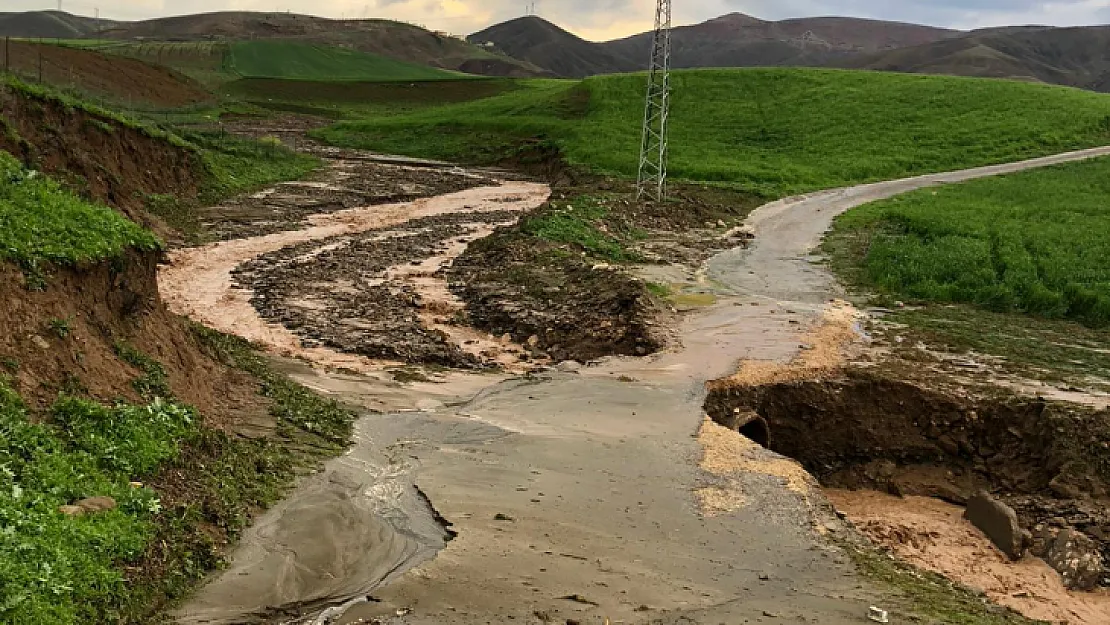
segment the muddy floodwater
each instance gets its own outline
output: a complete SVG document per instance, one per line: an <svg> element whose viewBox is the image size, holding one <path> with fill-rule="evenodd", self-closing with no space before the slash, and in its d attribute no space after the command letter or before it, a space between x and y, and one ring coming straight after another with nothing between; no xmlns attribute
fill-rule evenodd
<svg viewBox="0 0 1110 625"><path fill-rule="evenodd" d="M260 315L251 291L233 279L234 270L254 259L308 242L393 228L426 216L527 209L545 202L550 189L538 183L502 182L427 199L310 217L306 228L174 252L161 278L162 294L173 309L218 329L256 341L274 354L282 371L317 391L363 409L352 449L300 486L245 533L228 569L215 577L175 615L181 623L299 622L449 624L504 622L744 623L770 619L833 625L865 622L868 607L894 601L885 591L857 575L847 557L824 536L849 532L803 467L705 418L706 383L739 374L768 380L833 366L843 346L860 340L858 312L837 298L839 287L811 254L834 216L853 206L924 186L1105 154L1104 149L1016 165L858 187L776 202L751 214L755 245L715 256L706 266L677 272L670 281L704 297L678 323L672 348L646 358L611 358L587 365L535 369L527 375L432 371L421 381L400 381L387 373L391 362L343 353L325 345L306 347L304 336ZM474 238L469 237L420 262L385 269L386 279L411 282L433 308L459 306L431 276ZM447 342L487 352L495 338L444 329ZM416 316L424 328L439 325L434 309Z"/></svg>

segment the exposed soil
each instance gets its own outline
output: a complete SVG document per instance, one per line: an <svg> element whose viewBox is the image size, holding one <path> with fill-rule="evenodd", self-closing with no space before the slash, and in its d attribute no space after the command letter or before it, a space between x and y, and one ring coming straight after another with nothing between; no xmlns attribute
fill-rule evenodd
<svg viewBox="0 0 1110 625"><path fill-rule="evenodd" d="M205 240L232 240L306 228L308 216L328 214L354 208L413 201L417 199L452 193L491 183L489 179L441 170L407 167L346 158L330 161L329 166L304 181L287 182L255 194L236 197L218 205L199 210L198 217L201 221Z"/></svg>
<svg viewBox="0 0 1110 625"><path fill-rule="evenodd" d="M462 250L444 255L451 242L488 232L489 224L512 220L510 214L541 204L547 196L546 186L530 183L509 183L473 188L408 202L362 207L310 216L307 227L176 251L161 276L161 285L173 308L212 327L250 339L281 355L302 358L326 366L360 369L387 364L367 362L367 354L396 363L404 361L479 366L478 355L446 337L450 331L425 315L452 317L455 303L435 296L419 282L439 271L439 259L418 273L400 270L436 258L448 261ZM261 258L240 272L239 288L232 274L239 266ZM318 190L312 185L298 189L308 199ZM345 161L333 161L330 170L342 171ZM261 287L257 297L241 286ZM263 320L254 304L268 317L283 324ZM346 357L326 344L350 351ZM467 188L473 179L457 176ZM433 181L443 172L427 171Z"/></svg>
<svg viewBox="0 0 1110 625"><path fill-rule="evenodd" d="M0 147L21 159L27 167L42 170L60 180L80 195L103 202L120 210L130 218L162 234L168 232L162 224L143 210L145 196L152 194L170 194L184 198L194 197L204 174L202 164L195 153L149 136L144 132L48 98L40 98L15 89L4 88L0 93Z"/></svg>
<svg viewBox="0 0 1110 625"><path fill-rule="evenodd" d="M874 542L890 550L900 558L921 568L952 577L983 591L1001 605L1014 609L1031 618L1057 623L1074 624L1098 624L1110 621L1110 592L1080 593L1066 590L1058 573L1041 560L1029 556L1016 564L1003 554L977 529L963 517L964 508L940 500L922 497L898 497L873 491L825 490L825 494L837 509L852 519L858 529Z"/></svg>
<svg viewBox="0 0 1110 625"><path fill-rule="evenodd" d="M434 216L408 221L400 229L367 231L354 236L342 236L306 242L263 255L237 268L233 274L238 284L255 292L251 302L265 319L282 324L298 333L304 346L324 346L377 359L468 368L479 366L481 361L451 341L444 332L427 326L419 313L429 307L407 275L394 277L396 267L407 265L420 267L426 259L446 254L452 243L494 225L514 222L519 214L507 210ZM441 315L453 310L439 310Z"/></svg>
<svg viewBox="0 0 1110 625"><path fill-rule="evenodd" d="M157 255L145 254L74 269L50 269L45 290L30 290L25 286L22 272L10 264L0 264L0 328L0 358L17 391L37 410L47 409L61 393L86 395L110 404L119 399L140 402L132 381L146 373L120 359L116 345L123 344L136 349L163 366L170 389L179 400L197 407L211 425L232 430L241 425L252 427L269 422L267 402L256 395L257 383L244 374L229 369L208 358L182 321L165 309L156 286Z"/></svg>
<svg viewBox="0 0 1110 625"><path fill-rule="evenodd" d="M212 102L215 98L197 82L166 67L146 63L140 60L83 49L14 40L0 46L0 67L7 68L28 80L47 83L58 88L72 89L130 107L176 108ZM10 51L10 63L6 57L6 50Z"/></svg>
<svg viewBox="0 0 1110 625"><path fill-rule="evenodd" d="M589 260L563 253L557 246L508 228L470 246L467 251L447 272L452 288L466 304L467 323L498 336L508 335L516 342L533 344L556 360L576 360L582 362L609 355L644 355L655 351L665 344L665 337L653 327L657 309L644 283L615 268L599 267Z"/></svg>
<svg viewBox="0 0 1110 625"><path fill-rule="evenodd" d="M727 236L728 227L747 214L757 201L754 197L704 187L688 186L678 188L672 201L657 204L636 202L625 186L601 179L558 189L552 201L528 215L519 225L508 227L470 246L446 273L453 289L466 304L468 323L498 336L508 335L518 342L532 342L555 360L575 360L583 362L610 355L645 355L655 352L668 343L662 319L668 308L650 293L647 284L622 267L589 257L579 245L554 242L531 234L528 222L544 219L580 195L605 195L607 213L594 224L603 233L636 233L624 238L630 254L649 262L678 263L696 267L715 251L744 244L746 239Z"/></svg>

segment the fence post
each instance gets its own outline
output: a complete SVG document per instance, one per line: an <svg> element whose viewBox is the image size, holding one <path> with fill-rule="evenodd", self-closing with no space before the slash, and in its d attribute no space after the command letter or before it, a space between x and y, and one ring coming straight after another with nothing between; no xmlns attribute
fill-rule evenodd
<svg viewBox="0 0 1110 625"><path fill-rule="evenodd" d="M10 74L10 45L11 37L5 37L5 72Z"/></svg>

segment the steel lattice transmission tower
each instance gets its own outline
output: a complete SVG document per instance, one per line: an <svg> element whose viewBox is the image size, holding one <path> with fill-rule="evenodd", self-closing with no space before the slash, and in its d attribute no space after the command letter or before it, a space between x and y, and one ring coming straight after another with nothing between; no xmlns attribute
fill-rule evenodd
<svg viewBox="0 0 1110 625"><path fill-rule="evenodd" d="M658 201L664 199L666 192L670 82L670 37L672 0L658 0L656 14L647 90L638 175L637 196Z"/></svg>

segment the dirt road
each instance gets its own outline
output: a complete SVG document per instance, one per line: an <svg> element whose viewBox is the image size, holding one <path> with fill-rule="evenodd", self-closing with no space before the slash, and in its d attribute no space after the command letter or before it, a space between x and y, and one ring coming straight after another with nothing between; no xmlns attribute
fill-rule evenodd
<svg viewBox="0 0 1110 625"><path fill-rule="evenodd" d="M750 216L758 237L749 250L721 253L702 270L688 272L689 290L715 295L715 303L682 318L676 348L646 359L611 359L586 368L565 367L520 378L461 376L444 385L409 386L356 371L329 373L295 361L286 364L287 373L312 387L358 405L396 410L361 418L353 451L307 482L246 533L229 570L217 577L177 614L182 623L303 622L447 624L494 623L734 623L759 622L864 623L868 605L890 605L891 600L854 573L846 558L821 535L842 530L799 467L704 419L705 382L734 373L741 361L789 362L799 351L798 333L826 316L828 301L838 293L834 280L808 256L835 215L857 205L924 186L1109 154L1108 148L1006 166L832 191L770 204ZM184 276L206 263L203 251L177 257L173 271ZM166 281L167 299L190 311L190 296L177 281ZM299 356L327 358L327 347L317 350Z"/></svg>

